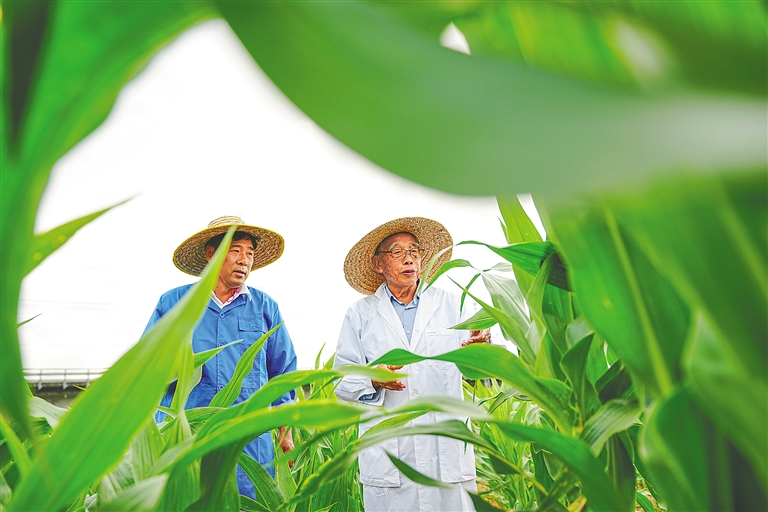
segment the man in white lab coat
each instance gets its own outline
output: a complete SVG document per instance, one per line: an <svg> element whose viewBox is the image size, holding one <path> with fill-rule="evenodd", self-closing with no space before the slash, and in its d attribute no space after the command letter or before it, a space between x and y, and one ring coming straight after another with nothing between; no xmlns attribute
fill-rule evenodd
<svg viewBox="0 0 768 512"><path fill-rule="evenodd" d="M411 217L393 220L371 231L350 250L345 262L345 276L351 286L367 296L352 305L345 316L337 348L335 366L346 364L366 365L392 349L400 348L422 355L439 355L471 343L490 341L490 331L458 331L449 329L460 322L460 303L456 296L432 286L421 294L416 293L423 269L433 254L453 245L450 235L441 224L426 218ZM446 437L420 435L392 439L360 453L359 462L366 511L458 511L475 510L465 490L476 491L473 446ZM387 382L377 382L363 377L349 376L343 378L335 392L343 400L395 408L417 397L434 396L463 397L461 375L453 363L429 360L409 365L401 370L409 376ZM387 457L386 452L400 459L418 471L434 479L455 484L449 489L418 485L402 475ZM448 413L428 413L412 421L409 425L427 424L450 419L464 419ZM450 249L434 264L432 272L450 258ZM372 421L360 426L360 436L376 422Z"/></svg>

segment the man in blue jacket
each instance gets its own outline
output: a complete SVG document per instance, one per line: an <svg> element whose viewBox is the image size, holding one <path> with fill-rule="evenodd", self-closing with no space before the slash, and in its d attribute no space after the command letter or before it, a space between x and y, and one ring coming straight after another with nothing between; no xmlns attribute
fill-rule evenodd
<svg viewBox="0 0 768 512"><path fill-rule="evenodd" d="M220 217L211 222L207 228L189 237L174 252L173 260L176 267L187 274L199 276L218 247L230 226L238 226L220 272L218 281L202 318L193 333L192 345L195 353L216 348L238 339L242 342L226 348L203 365L201 382L191 391L186 408L207 406L216 393L222 389L232 377L238 360L248 348L266 332L283 321L276 302L265 293L245 284L251 271L265 266L277 260L283 252L284 242L280 234L258 227L244 224L239 217ZM296 369L296 355L286 327L284 325L272 334L255 358L252 369L243 382L242 389L235 403L246 400L270 379ZM258 461L274 476L274 450L271 435L268 431L255 439L243 451ZM162 295L145 330L149 329L179 301L192 285L186 285L170 290ZM238 486L241 494L254 498L253 483L238 466ZM286 452L294 449L290 430L282 426L280 433L282 450ZM175 386L171 385L161 401L161 406L170 406ZM295 397L291 391L274 402L273 407L292 401ZM159 412L156 418L159 422L165 415Z"/></svg>

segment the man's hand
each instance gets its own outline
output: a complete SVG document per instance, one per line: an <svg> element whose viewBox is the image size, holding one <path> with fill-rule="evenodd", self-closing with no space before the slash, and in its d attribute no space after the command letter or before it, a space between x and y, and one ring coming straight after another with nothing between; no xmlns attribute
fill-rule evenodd
<svg viewBox="0 0 768 512"><path fill-rule="evenodd" d="M489 343L491 338L490 329L486 329L482 330L475 330L470 332L470 337L465 341L461 343L461 346L465 346L476 343Z"/></svg>
<svg viewBox="0 0 768 512"><path fill-rule="evenodd" d="M291 451L295 448L292 436L292 431L285 426L279 427L279 443L283 453L287 453ZM288 463L289 467L293 467L293 460L289 460Z"/></svg>
<svg viewBox="0 0 768 512"><path fill-rule="evenodd" d="M405 389L405 386L399 379L391 381L385 382L381 382L372 380L373 387L382 387L386 389L396 391L400 391ZM389 370L389 371L393 372L402 368L402 365L398 366L379 364L377 368Z"/></svg>

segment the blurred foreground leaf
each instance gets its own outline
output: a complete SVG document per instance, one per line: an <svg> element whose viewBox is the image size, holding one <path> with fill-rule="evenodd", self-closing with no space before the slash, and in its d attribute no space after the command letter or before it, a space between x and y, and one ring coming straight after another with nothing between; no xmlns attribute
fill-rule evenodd
<svg viewBox="0 0 768 512"><path fill-rule="evenodd" d="M101 377L79 396L34 461L30 474L20 482L8 507L9 511L43 510L56 509L67 503L87 486L119 461L154 410L167 385L179 353L184 350L190 350L191 334L208 302L226 252L219 250L204 271L199 282L135 346L122 357ZM228 247L234 228L222 240L222 247ZM47 492L39 492L42 485Z"/></svg>

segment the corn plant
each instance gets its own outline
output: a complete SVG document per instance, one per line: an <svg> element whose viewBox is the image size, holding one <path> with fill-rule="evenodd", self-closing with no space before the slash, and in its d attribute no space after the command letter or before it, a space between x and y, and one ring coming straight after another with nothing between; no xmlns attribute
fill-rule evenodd
<svg viewBox="0 0 768 512"><path fill-rule="evenodd" d="M102 498L118 487L101 479L116 468L144 428L160 392L172 377L194 383L194 358L184 346L205 287L175 319L131 350L53 426L34 422L16 333L19 291L23 277L98 213L35 235L35 214L54 162L104 121L119 91L163 45L191 26L216 17L226 20L255 60L284 93L330 134L378 165L417 182L452 193L511 195L529 190L537 196L551 240L539 241L513 201L500 201L511 250L498 249L515 267L520 295L510 283L482 273L495 301L484 310L520 348L520 359L488 346L440 356L456 362L468 376L499 378L543 410L541 427L501 419L493 423L509 438L539 446L530 455L551 453L568 469L582 498L564 495L556 499L597 510L631 509L628 461L632 461L671 510L768 509L768 330L766 293L768 244L765 100L768 80L765 2L407 2L62 2L3 2L1 19L2 93L0 115L0 423L1 503L10 510L64 507L101 489ZM287 422L289 408L267 412L253 404L214 412L197 432L182 407L166 433L175 443L151 467L156 480L142 484L161 491L163 503L238 506L226 478L239 459L236 446L256 430ZM396 425L354 442L304 480L289 502L294 506L352 466L356 449L409 428ZM643 425L612 433L601 450L579 437L612 400L631 400ZM476 443L505 475L525 470L462 425L444 425L432 429ZM471 57L441 48L438 38L449 22L460 28L470 45ZM316 403L299 404L297 424L323 429ZM359 412L341 404L327 405L339 413L337 427L353 424ZM605 368L591 365L601 339L607 344ZM537 503L553 495L544 475L533 475L547 492L536 489ZM185 490L200 464L199 495ZM391 353L391 361L411 356Z"/></svg>
<svg viewBox="0 0 768 512"><path fill-rule="evenodd" d="M483 425L479 431L493 448L517 463L516 472L528 481L511 480L505 492L490 492L510 507L556 509L560 506L598 508L590 486L569 459L575 447L553 442L562 435L580 442L596 458L604 487L599 493L613 500L614 509L631 509L634 503L650 511L653 505L644 492L647 488L659 504L681 510L761 509L767 502L762 473L763 457L756 453L764 430L763 402L755 403L756 416L742 411L742 429L736 434L700 400L700 388L713 390L716 383L706 380L716 376L723 387L752 375L724 356L740 346L717 339L711 317L703 312L701 302L692 302L679 283L668 276L630 234L620 231L609 206L588 208L589 215L549 218L559 242L568 237L565 248L550 241L542 241L517 200L500 200L504 230L511 245L499 248L473 241L461 243L485 245L512 264L518 282L481 270L470 282L481 280L492 297L492 304L484 303L465 285L461 291L479 302L484 309L457 328L486 328L498 323L504 336L519 348L519 358L498 347L472 346L436 358L456 363L472 379L492 377L506 382L510 388L495 395L489 410L497 416L504 403L522 395L528 403L505 410L497 421ZM423 358L394 351L380 359L391 364L406 364ZM711 351L726 350L720 360L695 360L697 343ZM746 397L764 397L761 380L743 383ZM457 267L472 266L468 261L456 260L446 263L436 275ZM739 329L762 328L746 319ZM756 444L739 444L748 434ZM509 438L530 446L509 445ZM576 222L580 229L567 230ZM728 372L739 367L737 376Z"/></svg>
<svg viewBox="0 0 768 512"><path fill-rule="evenodd" d="M298 447L294 453L284 455L276 448L275 459L277 463L276 479L280 489L288 489L291 493L286 497L291 499L297 488L318 471L321 466L346 450L358 437L358 425L352 425L344 429L315 429L293 428L294 441ZM329 511L363 511L362 489L357 465L355 462L335 480L324 485L304 502L298 505L294 510ZM330 378L316 381L297 391L297 399L298 403L318 400L329 401L337 400L334 391L337 380ZM315 370L321 369L322 347L315 361ZM322 365L322 369L328 370L332 368L333 360L332 356ZM287 464L287 460L293 460L292 467ZM276 442L278 434L273 434Z"/></svg>

